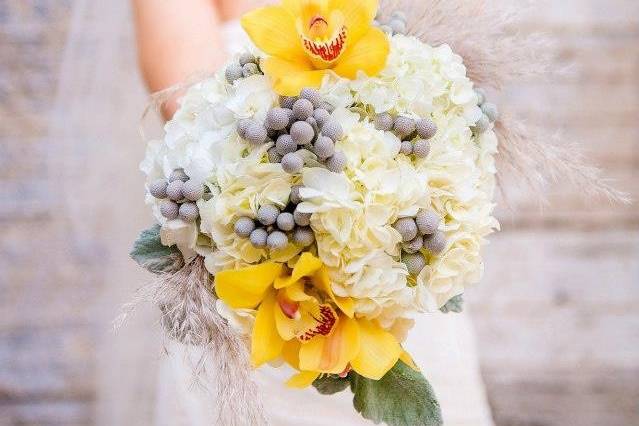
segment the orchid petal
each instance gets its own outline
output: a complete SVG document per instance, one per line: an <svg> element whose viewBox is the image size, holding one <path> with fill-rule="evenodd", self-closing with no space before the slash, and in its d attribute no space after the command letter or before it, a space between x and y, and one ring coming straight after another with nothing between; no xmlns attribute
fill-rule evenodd
<svg viewBox="0 0 639 426"><path fill-rule="evenodd" d="M326 70L314 70L308 59L298 62L292 62L287 58L286 60L276 57L269 57L264 61L263 70L273 81L274 90L280 95L285 96L295 96L299 95L302 89L308 87L319 88L325 75L330 71Z"/></svg>
<svg viewBox="0 0 639 426"><path fill-rule="evenodd" d="M349 43L357 43L366 33L371 26L379 7L379 0L360 0L356 1L348 0L330 0L328 7L331 11L336 9L341 11L344 17L344 23L348 31Z"/></svg>
<svg viewBox="0 0 639 426"><path fill-rule="evenodd" d="M309 386L320 376L320 372L302 371L289 379L286 383L288 387L300 389L305 388Z"/></svg>
<svg viewBox="0 0 639 426"><path fill-rule="evenodd" d="M258 47L266 53L277 57L281 57L294 62L306 62L306 56L296 29L294 16L289 10L284 7L278 6L267 6L250 12L243 16L241 20L242 26L253 42Z"/></svg>
<svg viewBox="0 0 639 426"><path fill-rule="evenodd" d="M231 307L237 309L253 309L261 302L265 295L267 290L272 286L276 278L282 273L283 265L278 263L267 262L261 264L237 270L230 270L219 272L215 278L215 288L218 298L222 300Z"/></svg>
<svg viewBox="0 0 639 426"><path fill-rule="evenodd" d="M401 347L393 335L382 329L379 325L367 320L359 320L358 324L360 328L361 349L351 362L353 369L359 374L370 379L377 380L381 379L396 363L399 358L402 351Z"/></svg>
<svg viewBox="0 0 639 426"><path fill-rule="evenodd" d="M333 69L334 72L343 77L351 79L355 79L359 70L370 76L375 76L385 68L390 48L388 38L382 31L376 28L370 28L368 32L356 43L352 45L346 50Z"/></svg>
<svg viewBox="0 0 639 426"><path fill-rule="evenodd" d="M299 355L300 365L300 369L308 371L318 371L324 373L339 374L345 371L350 362L360 351L360 336L358 324L356 320L346 317L340 317L340 321L334 331L330 336L317 336L308 342L302 344Z"/></svg>
<svg viewBox="0 0 639 426"><path fill-rule="evenodd" d="M275 292L269 292L259 308L257 314L252 334L251 359L252 365L256 368L268 362L278 358L281 354L283 348L284 342L278 334L273 313L273 310L276 305Z"/></svg>

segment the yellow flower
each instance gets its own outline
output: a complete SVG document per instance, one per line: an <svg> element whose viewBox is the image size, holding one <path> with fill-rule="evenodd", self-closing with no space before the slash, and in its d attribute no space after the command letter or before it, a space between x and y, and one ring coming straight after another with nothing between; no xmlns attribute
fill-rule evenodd
<svg viewBox="0 0 639 426"><path fill-rule="evenodd" d="M270 56L264 62L262 67L265 73L272 78L275 91L280 95L297 96L303 87L319 87L325 75L331 71L343 77L354 79L360 70L371 76L375 76L384 68L390 48L387 36L380 30L371 25L378 8L378 0L283 0L280 6L270 6L258 9L247 14L242 18L242 26L256 45Z"/></svg>
<svg viewBox="0 0 639 426"><path fill-rule="evenodd" d="M293 387L304 387L309 385L321 374L345 374L352 368L360 375L376 380L382 378L395 364L398 360L406 357L394 336L372 321L355 318L353 299L336 297L332 290L327 269L318 258L309 253L303 253L291 272L284 264L268 262L246 268L218 273L215 279L215 286L218 297L231 307L237 309L258 309L252 335L251 361L256 368L280 357L300 372L287 383Z"/></svg>

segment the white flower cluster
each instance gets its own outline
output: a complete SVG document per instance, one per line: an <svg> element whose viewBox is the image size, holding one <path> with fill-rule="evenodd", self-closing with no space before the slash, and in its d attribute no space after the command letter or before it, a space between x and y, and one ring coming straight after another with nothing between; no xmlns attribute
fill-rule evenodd
<svg viewBox="0 0 639 426"><path fill-rule="evenodd" d="M461 59L446 45L434 48L408 36L391 36L391 51L386 68L374 79L363 75L352 81L333 76L326 79L320 90L324 100L336 108L330 115L342 125L345 137L337 145L349 161L344 173L338 174L319 166L310 153L302 173L294 175L284 172L280 164L269 162L266 152L273 143L254 147L242 140L236 130L239 120L252 118L263 122L268 111L279 102L266 76L254 75L228 84L222 74L193 86L181 102L181 109L166 126L165 140L150 143L141 168L151 182L181 167L191 179L203 180L212 196L198 201L201 220L198 224L167 223L157 210L157 199L147 197L164 229L163 237L184 251L204 255L211 274L268 260L291 262L305 249L292 244L276 252L258 248L234 233L233 225L239 217L255 217L259 206L266 204L286 208L293 185L301 185L299 211L311 215L311 228L315 234L317 255L329 267L335 294L355 299L356 315L376 320L400 336L416 312L435 310L479 280L483 269L481 249L487 235L499 227L492 215L495 170L493 157L497 150L497 138L492 129L480 134L471 130L482 115L476 93ZM439 229L446 234L447 248L439 254L426 253L427 265L418 276L411 276L401 257L402 237L392 225L401 217L413 217L421 210L433 211L443 218ZM400 154L401 140L392 132L375 129L374 115L384 112L414 118L429 117L438 127L426 159ZM246 311L236 313L246 319ZM230 309L220 308L228 316Z"/></svg>

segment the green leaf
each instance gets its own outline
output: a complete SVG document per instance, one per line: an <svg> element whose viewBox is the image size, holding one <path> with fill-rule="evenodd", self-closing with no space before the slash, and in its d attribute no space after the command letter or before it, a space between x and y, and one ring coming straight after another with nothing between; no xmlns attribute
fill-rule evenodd
<svg viewBox="0 0 639 426"><path fill-rule="evenodd" d="M399 360L396 365L379 381L368 379L352 372L349 376L354 397L353 403L355 408L363 417L376 423L384 422L390 426L439 426L443 424L440 407L432 388L421 373L414 370Z"/></svg>
<svg viewBox="0 0 639 426"><path fill-rule="evenodd" d="M139 265L153 273L158 274L162 273L175 272L184 265L184 261L180 251L174 246L170 247L164 246L161 242L159 225L157 225L147 230L143 231L135 242L130 255Z"/></svg>
<svg viewBox="0 0 639 426"><path fill-rule="evenodd" d="M464 301L463 299L463 295L459 295L450 299L440 310L441 312L446 313L454 312L455 313L461 313L463 310L463 305Z"/></svg>
<svg viewBox="0 0 639 426"><path fill-rule="evenodd" d="M313 382L313 385L320 394L325 395L332 395L343 391L348 388L350 383L348 377L342 378L337 375L325 375L321 376Z"/></svg>

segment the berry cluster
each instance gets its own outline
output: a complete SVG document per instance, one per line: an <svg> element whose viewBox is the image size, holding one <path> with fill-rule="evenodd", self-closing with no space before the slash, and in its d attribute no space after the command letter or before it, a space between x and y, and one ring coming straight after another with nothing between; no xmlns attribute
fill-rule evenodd
<svg viewBox="0 0 639 426"><path fill-rule="evenodd" d="M378 13L374 21L373 25L379 28L386 33L390 35L401 34L406 34L407 30L407 18L406 14L398 10L393 12L389 18L384 17Z"/></svg>
<svg viewBox="0 0 639 426"><path fill-rule="evenodd" d="M482 116L477 122L473 129L476 134L480 134L486 132L490 128L490 124L496 122L499 117L499 112L497 106L493 103L487 102L486 92L479 88L475 90L479 98L478 104L483 112Z"/></svg>
<svg viewBox="0 0 639 426"><path fill-rule="evenodd" d="M418 158L426 158L430 152L430 140L437 134L437 125L429 118L424 118L416 120L408 117L402 116L393 117L389 112L376 115L375 124L376 129L386 131L393 131L402 142L400 152L406 155L414 155Z"/></svg>
<svg viewBox="0 0 639 426"><path fill-rule="evenodd" d="M171 220L180 219L186 222L193 223L199 218L199 211L196 202L205 196L205 188L202 183L190 179L186 174L183 169L176 169L172 173L168 181L164 179L158 180L149 185L149 191L151 195L158 199L163 200L160 204L160 212L166 219Z"/></svg>
<svg viewBox="0 0 639 426"><path fill-rule="evenodd" d="M238 62L232 63L226 68L225 75L226 79L229 84L233 84L236 80L249 77L253 75L262 74L259 64L259 59L249 53L244 53L239 58Z"/></svg>
<svg viewBox="0 0 639 426"><path fill-rule="evenodd" d="M337 121L331 118L332 107L322 100L320 93L316 90L307 88L302 90L299 97L283 97L280 101L280 107L273 108L268 113L264 124L251 119L241 120L238 124L238 134L250 143L256 145L275 142L274 146L268 150L269 161L273 163L281 163L283 170L290 174L300 173L304 166L304 158L299 151L306 150L315 154L319 160L332 172L341 173L346 166L347 160L343 152L336 150L335 144L344 137L344 130Z"/></svg>
<svg viewBox="0 0 639 426"><path fill-rule="evenodd" d="M315 236L310 226L311 214L300 212L296 207L301 201L299 194L300 186L292 186L290 200L284 211L273 205L262 205L258 210L256 218L242 217L235 222L234 231L240 238L249 238L254 248L267 248L273 250L283 249L291 242L306 248L315 242Z"/></svg>
<svg viewBox="0 0 639 426"><path fill-rule="evenodd" d="M406 265L410 274L416 276L420 273L427 264L426 259L421 251L424 249L434 254L438 254L444 251L447 245L445 234L438 230L442 218L434 212L424 210L420 210L415 218L411 217L400 218L393 226L400 234L402 238L402 260Z"/></svg>

